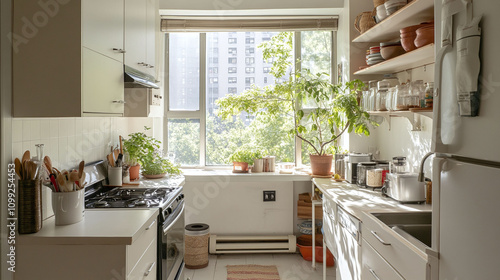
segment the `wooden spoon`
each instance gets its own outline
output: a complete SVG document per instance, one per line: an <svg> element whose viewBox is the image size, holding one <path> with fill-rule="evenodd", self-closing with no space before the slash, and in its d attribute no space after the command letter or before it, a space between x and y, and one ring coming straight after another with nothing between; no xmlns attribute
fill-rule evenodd
<svg viewBox="0 0 500 280"><path fill-rule="evenodd" d="M107 157L108 162L111 167L114 167L114 163L112 154L108 154Z"/></svg>
<svg viewBox="0 0 500 280"><path fill-rule="evenodd" d="M119 153L122 154L123 154L123 139L121 135L119 137L119 142L120 146Z"/></svg>
<svg viewBox="0 0 500 280"><path fill-rule="evenodd" d="M24 162L31 159L30 155L30 151L28 150L26 151L25 152L22 157L21 161L24 165Z"/></svg>
<svg viewBox="0 0 500 280"><path fill-rule="evenodd" d="M49 174L53 173L52 167L52 163L50 158L49 156L45 156L43 161L48 170Z"/></svg>
<svg viewBox="0 0 500 280"><path fill-rule="evenodd" d="M30 163L29 165L30 161L28 160L24 160L23 163L23 180L28 180L30 177Z"/></svg>
<svg viewBox="0 0 500 280"><path fill-rule="evenodd" d="M78 178L81 178L84 170L85 162L82 160L79 165L78 174Z"/></svg>
<svg viewBox="0 0 500 280"><path fill-rule="evenodd" d="M78 171L74 170L76 171L72 171L69 175L69 181L72 182L72 183L77 185L77 188L79 184L79 180Z"/></svg>
<svg viewBox="0 0 500 280"><path fill-rule="evenodd" d="M15 158L14 165L15 163L15 171L17 175L18 175L21 180L23 179L21 175L22 171L22 166L20 161L19 158Z"/></svg>
<svg viewBox="0 0 500 280"><path fill-rule="evenodd" d="M30 170L30 175L29 179L31 180L35 180L38 174L37 170L38 168L37 164L36 163L32 161L27 161L29 162Z"/></svg>

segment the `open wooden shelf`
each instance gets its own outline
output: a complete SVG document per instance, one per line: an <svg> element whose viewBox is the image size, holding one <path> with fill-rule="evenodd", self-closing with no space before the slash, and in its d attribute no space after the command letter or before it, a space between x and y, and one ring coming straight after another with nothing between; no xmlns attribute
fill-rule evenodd
<svg viewBox="0 0 500 280"><path fill-rule="evenodd" d="M414 0L408 4L368 30L354 39L353 42L381 42L392 41L400 37L400 29L409 26L414 25L433 20L434 16L434 0Z"/></svg>
<svg viewBox="0 0 500 280"><path fill-rule="evenodd" d="M378 74L386 74L400 72L405 70L414 68L434 63L435 59L434 54L434 44L430 44L391 59L382 62L371 66L367 68L360 70L354 73L355 75Z"/></svg>
<svg viewBox="0 0 500 280"><path fill-rule="evenodd" d="M425 116L432 119L433 117L433 113L432 108L431 110L419 111L413 111L415 112L409 111L373 111L367 112L372 116L377 117L381 117L387 122L389 126L389 131L391 127L390 119L393 117L401 117L405 118L409 121L412 126L412 131L421 131L421 121L420 116Z"/></svg>

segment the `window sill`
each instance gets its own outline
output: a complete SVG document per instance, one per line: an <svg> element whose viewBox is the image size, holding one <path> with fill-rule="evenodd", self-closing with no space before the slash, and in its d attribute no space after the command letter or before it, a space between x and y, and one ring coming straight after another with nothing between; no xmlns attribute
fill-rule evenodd
<svg viewBox="0 0 500 280"><path fill-rule="evenodd" d="M222 181L227 182L227 181L238 182L247 182L270 181L311 181L311 176L304 172L294 171L294 174L281 174L278 172L245 173L232 173L232 170L228 169L182 169L186 182L207 182L211 181L218 182Z"/></svg>

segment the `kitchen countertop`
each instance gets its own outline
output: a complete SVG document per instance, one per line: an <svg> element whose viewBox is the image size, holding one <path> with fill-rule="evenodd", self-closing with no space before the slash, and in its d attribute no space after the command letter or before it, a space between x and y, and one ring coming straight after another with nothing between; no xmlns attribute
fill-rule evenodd
<svg viewBox="0 0 500 280"><path fill-rule="evenodd" d="M318 178L314 178L313 181L318 188L323 192L323 198L331 199L350 214L362 221L364 216L363 212L367 213L381 211L385 212L390 211L395 211L399 212L408 211L432 211L432 205L428 204L402 204L390 198L382 197L380 191L373 191L369 189L360 188L356 185L343 182L337 182L331 179Z"/></svg>
<svg viewBox="0 0 500 280"><path fill-rule="evenodd" d="M183 169L183 174L186 178L186 182L198 182L213 181L215 177L222 178L234 182L245 182L250 181L254 182L259 181L309 181L311 180L311 176L304 172L295 171L291 174L281 174L278 172L270 172L248 173L232 173L232 170L228 169Z"/></svg>
<svg viewBox="0 0 500 280"><path fill-rule="evenodd" d="M125 185L122 187L131 188L155 188L168 187L172 187L176 188L180 186L183 186L185 182L185 177L182 175L177 175L175 176L167 176L162 178L156 179L148 179L142 176L140 176L140 178L138 182L140 184L131 184Z"/></svg>
<svg viewBox="0 0 500 280"><path fill-rule="evenodd" d="M38 232L33 234L25 234L17 236L20 245L66 245L70 244L75 245L131 245L139 236L146 227L149 226L158 215L158 208L152 208L148 209L118 209L110 210L86 209L84 219L78 223L60 226L56 226L54 216L48 219L43 221L42 229ZM158 227L154 224L154 231Z"/></svg>

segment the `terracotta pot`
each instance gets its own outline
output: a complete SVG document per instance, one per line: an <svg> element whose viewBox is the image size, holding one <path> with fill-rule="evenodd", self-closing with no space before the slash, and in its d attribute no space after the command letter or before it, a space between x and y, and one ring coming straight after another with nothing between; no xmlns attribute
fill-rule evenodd
<svg viewBox="0 0 500 280"><path fill-rule="evenodd" d="M415 46L418 48L429 44L434 43L434 26L428 26L417 29L416 32L417 35L414 41Z"/></svg>
<svg viewBox="0 0 500 280"><path fill-rule="evenodd" d="M232 172L235 173L248 173L248 163L244 162L233 162L233 168Z"/></svg>
<svg viewBox="0 0 500 280"><path fill-rule="evenodd" d="M311 169L313 175L325 176L333 174L332 173L332 165L333 155L310 155Z"/></svg>
<svg viewBox="0 0 500 280"><path fill-rule="evenodd" d="M139 177L140 165L138 164L134 166L132 166L129 168L129 172L130 178L131 181L139 179Z"/></svg>

